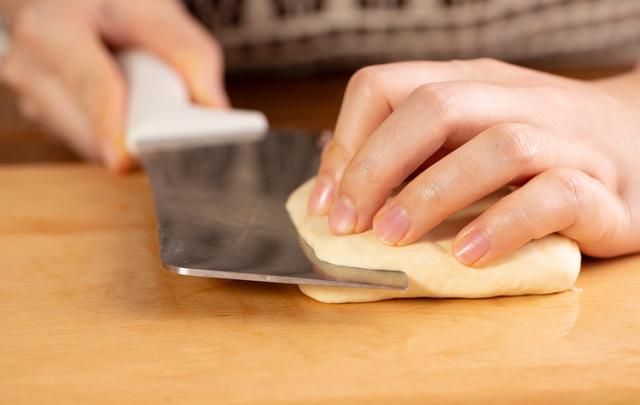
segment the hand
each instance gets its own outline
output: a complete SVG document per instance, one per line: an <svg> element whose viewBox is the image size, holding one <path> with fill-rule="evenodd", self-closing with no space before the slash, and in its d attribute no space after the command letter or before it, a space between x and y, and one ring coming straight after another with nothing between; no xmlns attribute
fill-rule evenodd
<svg viewBox="0 0 640 405"><path fill-rule="evenodd" d="M2 65L2 77L18 94L20 107L24 114L45 124L81 154L90 159L105 162L112 171L124 171L131 167L133 162L124 149L123 134L126 115L126 83L108 47L138 47L155 54L173 66L183 77L195 102L214 106L226 106L228 102L223 87L222 57L218 44L188 14L176 0L5 0L0 4L9 23L11 43Z"/></svg>
<svg viewBox="0 0 640 405"><path fill-rule="evenodd" d="M320 215L328 213L331 231L339 235L361 232L372 227L380 240L392 245L410 244L455 212L505 185L521 186L462 229L454 240L453 253L465 265L481 266L518 248L531 240L558 232L576 240L584 253L600 257L617 255L640 250L640 73L606 81L591 83L562 78L492 60L469 61L398 63L364 68L355 74L348 85L333 138L325 148L315 187L309 202L309 213ZM391 192L410 177L408 184L393 198Z"/></svg>

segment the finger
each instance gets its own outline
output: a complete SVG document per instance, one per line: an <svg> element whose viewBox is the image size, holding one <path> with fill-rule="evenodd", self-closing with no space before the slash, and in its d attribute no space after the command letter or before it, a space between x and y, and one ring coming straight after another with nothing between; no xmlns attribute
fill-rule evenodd
<svg viewBox="0 0 640 405"><path fill-rule="evenodd" d="M599 181L578 170L563 168L555 168L544 172L534 178L522 187L502 199L467 226L457 235L452 248L457 259L467 265L480 266L512 252L533 239L538 239L555 232L559 232L579 242L581 249L584 253L598 255L618 255L621 243L625 246L629 246L625 240L628 236L630 219L621 200Z"/></svg>
<svg viewBox="0 0 640 405"><path fill-rule="evenodd" d="M470 72L463 72L459 65L453 66L438 62L407 62L366 67L357 71L349 80L338 117L333 138L324 151L315 184L309 198L308 211L314 215L323 215L327 213L334 199L336 189L349 162L353 156L370 135L414 89L425 83L451 80L468 76Z"/></svg>
<svg viewBox="0 0 640 405"><path fill-rule="evenodd" d="M376 128L417 88L428 83L461 80L476 80L492 84L534 84L535 75L529 70L490 59L479 59L468 61L436 62L405 62L365 67L356 72L349 81L345 93L335 129L335 136L323 155L315 187L310 196L308 209L311 214L322 215L327 213L335 195L336 185L340 183L342 175L352 157Z"/></svg>
<svg viewBox="0 0 640 405"><path fill-rule="evenodd" d="M204 28L176 1L146 2L133 2L127 0L107 3L100 19L102 31L110 41L125 46L138 46L155 54L173 66L183 77L194 101L211 106L225 107L229 105L224 86L223 56L219 45Z"/></svg>
<svg viewBox="0 0 640 405"><path fill-rule="evenodd" d="M373 225L376 235L386 243L403 245L413 242L451 215L492 192L519 179L527 179L555 166L572 167L590 173L602 173L602 178L606 178L606 168L598 153L578 144L572 144L559 137L527 124L497 124L486 130L428 168L409 183L376 214Z"/></svg>
<svg viewBox="0 0 640 405"><path fill-rule="evenodd" d="M44 124L53 134L62 138L73 149L79 154L92 161L100 161L100 151L94 137L90 136L91 130L87 116L77 106L60 81L38 68L36 64L30 61L15 48L11 48L4 59L2 72L3 80L12 87L19 96L19 106L22 113L29 119Z"/></svg>
<svg viewBox="0 0 640 405"><path fill-rule="evenodd" d="M532 122L531 117L539 112L539 104L534 101L534 91L523 95L521 90L474 82L448 82L421 86L379 126L353 157L343 175L336 201L330 210L329 221L331 230L338 234L360 232L370 227L372 217L388 198L392 190L398 186L429 157L443 146L458 146L485 129L502 122Z"/></svg>
<svg viewBox="0 0 640 405"><path fill-rule="evenodd" d="M34 55L60 80L76 104L89 118L92 134L97 137L103 158L110 169L117 172L125 171L133 167L133 160L125 150L123 133L125 113L125 87L124 80L116 63L90 26L81 20L76 21L67 21L54 29L48 27L35 38ZM68 48L70 43L74 44L72 49Z"/></svg>

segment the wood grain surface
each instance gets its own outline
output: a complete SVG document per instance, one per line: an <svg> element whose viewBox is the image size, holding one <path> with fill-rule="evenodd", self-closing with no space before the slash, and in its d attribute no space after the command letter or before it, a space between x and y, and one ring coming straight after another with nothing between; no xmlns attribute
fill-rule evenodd
<svg viewBox="0 0 640 405"><path fill-rule="evenodd" d="M245 402L350 400L354 401L385 400L421 401L425 399L576 402L629 401L640 398L640 256L585 263L577 285L584 291L541 296L471 300L409 300L364 304L328 305L304 297L294 286L227 281L179 276L161 269L150 192L143 174L117 178L98 168L74 164L6 167L0 171L0 254L3 272L0 287L0 403L44 403L62 399L85 403Z"/></svg>
<svg viewBox="0 0 640 405"><path fill-rule="evenodd" d="M585 261L577 286L583 290L552 295L470 300L403 300L366 304L326 305L303 296L295 286L227 281L178 276L161 268L150 192L144 174L115 177L98 167L79 163L0 165L0 353L0 403L237 403L396 402L475 402L634 403L640 398L640 256ZM336 81L335 87L318 90L319 97L307 102L319 108L316 118L290 102L305 95L299 88L279 95L272 108L279 126L330 127L344 82ZM248 90L238 96L248 106L260 106L261 100L250 98ZM5 137L5 146L20 145L20 139L9 131Z"/></svg>

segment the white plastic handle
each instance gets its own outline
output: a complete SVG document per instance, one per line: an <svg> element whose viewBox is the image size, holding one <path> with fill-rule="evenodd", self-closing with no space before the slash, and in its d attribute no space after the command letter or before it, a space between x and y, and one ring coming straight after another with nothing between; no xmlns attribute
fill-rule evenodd
<svg viewBox="0 0 640 405"><path fill-rule="evenodd" d="M266 133L269 126L264 115L258 111L240 110L220 110L192 104L181 77L170 67L152 55L138 50L130 50L120 53L119 60L129 85L128 112L128 119L126 131L126 146L130 153L137 154L150 151L231 143L247 142L261 139Z"/></svg>

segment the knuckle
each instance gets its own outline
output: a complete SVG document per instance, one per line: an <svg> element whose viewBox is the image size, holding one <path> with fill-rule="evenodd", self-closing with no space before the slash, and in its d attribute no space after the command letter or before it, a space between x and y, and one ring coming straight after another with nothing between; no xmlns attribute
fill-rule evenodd
<svg viewBox="0 0 640 405"><path fill-rule="evenodd" d="M504 125L499 127L499 130L495 132L495 142L501 154L509 161L519 166L526 166L532 164L539 157L541 146L540 148L541 141L538 135L536 135L525 126L521 125Z"/></svg>
<svg viewBox="0 0 640 405"><path fill-rule="evenodd" d="M425 104L434 109L439 119L452 123L456 121L459 111L457 97L452 85L438 84L427 84L419 86L413 93L411 96L417 98L420 102Z"/></svg>
<svg viewBox="0 0 640 405"><path fill-rule="evenodd" d="M588 189L586 179L586 174L574 170L556 169L553 174L554 175L560 189L564 194L568 205L575 209L589 203L592 197Z"/></svg>
<svg viewBox="0 0 640 405"><path fill-rule="evenodd" d="M439 210L443 210L448 215L453 213L453 210L447 202L447 196L451 194L446 191L450 189L447 183L437 178L432 178L421 187L414 186L410 183L406 188L408 193L415 197L420 202L420 206L429 207L439 207Z"/></svg>
<svg viewBox="0 0 640 405"><path fill-rule="evenodd" d="M612 207L606 203L606 198L601 192L595 180L586 174L578 171L570 170L558 170L555 177L564 191L567 207L567 211L571 217L570 226L577 229L582 229L580 241L585 244L594 244L613 241L618 233L622 229L619 222L615 223L611 218L623 218L625 214L616 216L613 212L609 212L605 215L599 215L595 212L605 206ZM588 229L588 233L583 232Z"/></svg>
<svg viewBox="0 0 640 405"><path fill-rule="evenodd" d="M351 186L353 191L357 192L360 191L363 185L367 185L376 184L379 177L377 173L375 161L368 157L355 157L350 163L344 175L343 183L348 186Z"/></svg>
<svg viewBox="0 0 640 405"><path fill-rule="evenodd" d="M351 77L347 86L347 92L370 92L375 91L379 84L380 66L376 65L368 66L358 69Z"/></svg>
<svg viewBox="0 0 640 405"><path fill-rule="evenodd" d="M476 58L469 61L469 63L475 67L478 67L490 69L494 69L502 67L507 63L490 57L482 57L480 58Z"/></svg>
<svg viewBox="0 0 640 405"><path fill-rule="evenodd" d="M321 165L319 172L326 174L335 179L336 181L340 179L347 164L349 162L350 154L342 145L332 140L325 147L322 152L321 161Z"/></svg>
<svg viewBox="0 0 640 405"><path fill-rule="evenodd" d="M525 205L518 205L515 209L513 215L514 222L515 228L523 230L525 234L529 235L531 238L536 239L540 238L546 235L546 232L538 226L539 221L537 221L535 215L531 212L531 208Z"/></svg>
<svg viewBox="0 0 640 405"><path fill-rule="evenodd" d="M466 59L455 59L448 62L456 71L463 73L463 77L472 77L477 76L478 71L484 71L493 70L501 66L504 63L495 59L487 57L480 57L482 58Z"/></svg>
<svg viewBox="0 0 640 405"><path fill-rule="evenodd" d="M340 143L335 140L331 140L323 150L323 160L341 161L341 162L349 160L351 155L349 151Z"/></svg>
<svg viewBox="0 0 640 405"><path fill-rule="evenodd" d="M473 63L472 60L452 59L445 63L454 71L463 73L463 76L466 76L466 73L470 72L473 67L472 68Z"/></svg>

